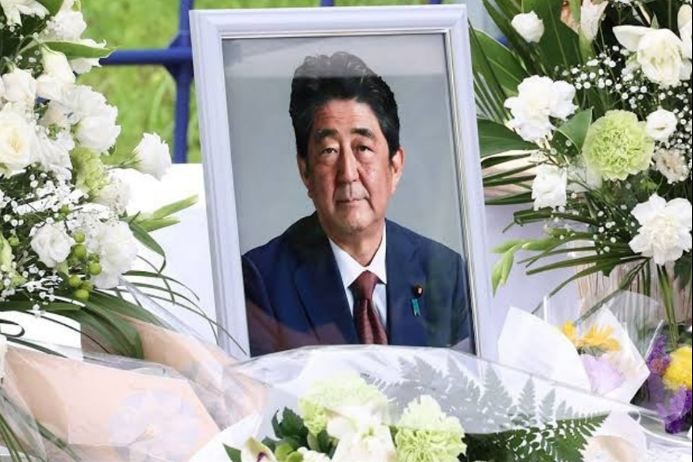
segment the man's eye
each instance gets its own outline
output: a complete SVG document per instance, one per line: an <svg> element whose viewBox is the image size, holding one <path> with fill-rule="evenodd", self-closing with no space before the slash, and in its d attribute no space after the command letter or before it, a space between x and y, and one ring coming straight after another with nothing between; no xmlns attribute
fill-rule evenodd
<svg viewBox="0 0 693 462"><path fill-rule="evenodd" d="M373 150L368 146L366 145L360 145L358 146L357 147L357 151L362 152L368 152Z"/></svg>
<svg viewBox="0 0 693 462"><path fill-rule="evenodd" d="M327 148L323 148L320 152L320 154L324 154L325 155L337 153L337 149L333 147L325 147Z"/></svg>

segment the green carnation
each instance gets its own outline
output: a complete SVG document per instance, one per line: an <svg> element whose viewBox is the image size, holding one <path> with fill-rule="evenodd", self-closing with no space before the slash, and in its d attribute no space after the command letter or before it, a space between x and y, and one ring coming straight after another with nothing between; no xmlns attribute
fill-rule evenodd
<svg viewBox="0 0 693 462"><path fill-rule="evenodd" d="M583 147L583 153L587 166L606 179L613 180L624 180L629 176L640 172L648 168L654 153L654 140L647 134L645 122L640 122L634 113L620 110L608 111L603 117L593 123L588 130Z"/></svg>
<svg viewBox="0 0 693 462"><path fill-rule="evenodd" d="M407 406L397 427L395 442L399 462L457 462L460 455L465 453L467 447L463 441L464 431L458 419L444 414L436 400L429 396L421 396Z"/></svg>
<svg viewBox="0 0 693 462"><path fill-rule="evenodd" d="M379 416L384 418L388 404L387 398L374 386L367 384L363 379L356 375L347 375L316 383L299 402L299 409L307 428L312 434L317 435L327 428L329 421L334 418L344 417L345 408L360 407L367 409L375 416Z"/></svg>
<svg viewBox="0 0 693 462"><path fill-rule="evenodd" d="M75 176L75 185L84 193L92 197L105 186L108 184L108 178L106 174L106 170L99 154L87 149L81 148L72 150L71 159Z"/></svg>

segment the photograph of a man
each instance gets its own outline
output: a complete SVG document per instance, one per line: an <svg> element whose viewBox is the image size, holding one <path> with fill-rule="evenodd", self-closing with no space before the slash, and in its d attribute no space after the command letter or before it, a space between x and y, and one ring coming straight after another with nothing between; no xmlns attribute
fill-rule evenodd
<svg viewBox="0 0 693 462"><path fill-rule="evenodd" d="M396 100L388 84L359 58L344 51L329 55L308 56L296 70L292 81L289 110L296 140L298 173L315 208L314 213L295 222L276 238L242 256L251 356L309 345L360 343L423 346L452 346L469 337L472 330L466 264L458 253L387 219L388 206L402 176L405 165L405 152L400 143L400 125Z"/></svg>

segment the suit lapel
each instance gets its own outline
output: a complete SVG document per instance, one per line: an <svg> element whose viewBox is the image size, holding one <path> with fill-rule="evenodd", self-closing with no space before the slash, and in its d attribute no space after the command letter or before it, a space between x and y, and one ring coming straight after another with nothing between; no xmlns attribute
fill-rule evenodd
<svg viewBox="0 0 693 462"><path fill-rule="evenodd" d="M396 345L427 346L424 297L418 297L420 314L416 314L412 304L412 300L414 296L412 289L417 285L424 286L426 278L423 270L416 260L417 245L402 232L397 225L387 221L387 238L386 261L388 282L387 287L388 309L388 332L390 344Z"/></svg>
<svg viewBox="0 0 693 462"><path fill-rule="evenodd" d="M348 304L337 265L327 239L318 222L317 218L314 214L311 218L310 228L304 230L297 238L296 249L301 257L300 262L294 275L294 282L300 295L306 313L320 344L358 343L358 336Z"/></svg>

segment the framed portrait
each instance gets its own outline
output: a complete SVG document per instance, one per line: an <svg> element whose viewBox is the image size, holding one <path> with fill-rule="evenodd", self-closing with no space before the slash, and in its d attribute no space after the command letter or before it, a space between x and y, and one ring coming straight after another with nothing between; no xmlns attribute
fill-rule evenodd
<svg viewBox="0 0 693 462"><path fill-rule="evenodd" d="M365 343L452 347L487 355L495 349L496 334L484 332L490 322L490 277L487 266L484 211L466 9L463 5L440 6L194 11L190 13L218 324L231 334L221 345L235 356L254 356L307 345Z"/></svg>

